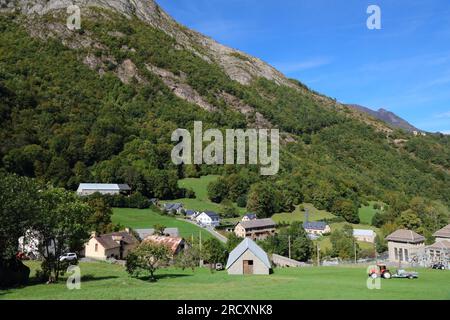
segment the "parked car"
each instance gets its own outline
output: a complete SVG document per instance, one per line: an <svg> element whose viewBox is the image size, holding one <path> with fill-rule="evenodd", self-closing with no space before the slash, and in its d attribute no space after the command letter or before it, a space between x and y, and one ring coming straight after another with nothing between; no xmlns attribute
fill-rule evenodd
<svg viewBox="0 0 450 320"><path fill-rule="evenodd" d="M435 262L432 266L432 269L436 269L445 270L446 268L444 264L440 262L436 263Z"/></svg>
<svg viewBox="0 0 450 320"><path fill-rule="evenodd" d="M76 254L77 253L66 253L64 254L59 257L59 261L61 262L66 261L74 261L78 260L78 258Z"/></svg>
<svg viewBox="0 0 450 320"><path fill-rule="evenodd" d="M215 268L217 271L220 271L224 269L223 265L220 263L216 263Z"/></svg>
<svg viewBox="0 0 450 320"><path fill-rule="evenodd" d="M417 272L407 271L403 269L398 269L396 273L392 275L392 278L404 278L413 279L418 278L418 274Z"/></svg>

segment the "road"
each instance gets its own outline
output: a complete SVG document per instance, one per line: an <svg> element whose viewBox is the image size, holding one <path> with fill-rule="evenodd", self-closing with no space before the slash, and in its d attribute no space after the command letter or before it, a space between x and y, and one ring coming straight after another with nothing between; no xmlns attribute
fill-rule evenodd
<svg viewBox="0 0 450 320"><path fill-rule="evenodd" d="M185 219L177 218L178 220L188 222L197 226L207 231L217 239L223 243L225 243L227 242L227 238L215 230L211 227L210 226L206 227L200 227L196 222Z"/></svg>

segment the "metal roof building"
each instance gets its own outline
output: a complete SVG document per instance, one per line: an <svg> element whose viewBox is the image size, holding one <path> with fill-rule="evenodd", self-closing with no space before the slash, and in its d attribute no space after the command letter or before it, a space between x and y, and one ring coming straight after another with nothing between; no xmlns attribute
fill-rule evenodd
<svg viewBox="0 0 450 320"><path fill-rule="evenodd" d="M80 183L78 188L77 190L77 194L82 195L89 195L99 192L97 193L106 194L118 194L124 192L128 192L132 190L128 184L117 184L95 183Z"/></svg>
<svg viewBox="0 0 450 320"><path fill-rule="evenodd" d="M252 240L249 238L245 238L229 255L226 267L228 274L236 275L249 274L269 274L271 269L271 264L268 257L267 253Z"/></svg>

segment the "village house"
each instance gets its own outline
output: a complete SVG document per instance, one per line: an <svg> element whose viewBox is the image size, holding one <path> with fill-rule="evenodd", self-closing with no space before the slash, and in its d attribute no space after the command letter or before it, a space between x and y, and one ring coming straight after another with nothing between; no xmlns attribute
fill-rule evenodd
<svg viewBox="0 0 450 320"><path fill-rule="evenodd" d="M368 229L354 229L353 232L353 237L358 241L373 243L375 242L376 233L372 230Z"/></svg>
<svg viewBox="0 0 450 320"><path fill-rule="evenodd" d="M216 227L220 225L220 216L216 213L212 211L204 211L196 216L195 219L200 225Z"/></svg>
<svg viewBox="0 0 450 320"><path fill-rule="evenodd" d="M433 234L434 237L436 242L444 240L446 240L450 241L450 224L440 229Z"/></svg>
<svg viewBox="0 0 450 320"><path fill-rule="evenodd" d="M271 264L268 256L266 252L260 247L250 238L245 238L235 249L230 252L227 262L226 267L228 274L233 275L238 275L253 274L266 275L270 273L271 269Z"/></svg>
<svg viewBox="0 0 450 320"><path fill-rule="evenodd" d="M39 232L34 230L27 230L24 236L21 236L18 240L18 252L23 253L29 258L34 260L35 259L40 259L44 256L50 254L55 255L56 250L54 241L50 241L45 247Z"/></svg>
<svg viewBox="0 0 450 320"><path fill-rule="evenodd" d="M263 219L258 219L246 221L241 221L236 225L234 229L234 233L239 237L243 238L248 237L254 240L261 240L265 239L269 236L275 234L276 227L276 223L270 218Z"/></svg>
<svg viewBox="0 0 450 320"><path fill-rule="evenodd" d="M92 234L90 239L86 245L85 244L84 253L85 257L100 260L105 260L109 258L113 258L122 260L126 258L129 252L133 249L138 245L138 240L131 234L129 229L125 229L125 231L109 233L108 234L98 235L94 232Z"/></svg>
<svg viewBox="0 0 450 320"><path fill-rule="evenodd" d="M193 210L185 210L185 215L186 217L192 219L190 220L194 220L198 213L197 211Z"/></svg>
<svg viewBox="0 0 450 320"><path fill-rule="evenodd" d="M141 240L142 240L148 237L155 234L155 229L153 228L149 228L147 229L134 229L138 235ZM179 232L178 228L165 228L163 231L163 235L166 236L177 237L179 236Z"/></svg>
<svg viewBox="0 0 450 320"><path fill-rule="evenodd" d="M163 206L163 210L166 210L164 211L172 213L181 214L182 212L183 209L184 211L183 204L181 203L165 203Z"/></svg>
<svg viewBox="0 0 450 320"><path fill-rule="evenodd" d="M404 263L408 264L416 261L421 253L425 247L425 237L411 230L400 229L395 231L389 235L385 238L388 242L389 261L391 262Z"/></svg>
<svg viewBox="0 0 450 320"><path fill-rule="evenodd" d="M186 245L185 240L180 237L164 236L154 235L152 235L147 237L142 241L147 242L151 242L159 245L163 245L165 246L170 250L172 258L179 253L183 251L186 247Z"/></svg>
<svg viewBox="0 0 450 320"><path fill-rule="evenodd" d="M94 194L94 193L98 193L106 195L129 194L131 190L130 186L127 184L112 184L92 183L80 183L76 193L81 196L86 196Z"/></svg>
<svg viewBox="0 0 450 320"><path fill-rule="evenodd" d="M321 235L326 234L331 232L331 228L330 227L326 222L320 221L307 221L303 223L303 227L305 231L309 234L317 235Z"/></svg>
<svg viewBox="0 0 450 320"><path fill-rule="evenodd" d="M450 268L450 225L447 225L434 233L435 241L433 244L425 247L424 254L421 261L422 265L428 267L438 263L442 263L446 269Z"/></svg>
<svg viewBox="0 0 450 320"><path fill-rule="evenodd" d="M427 261L427 266L430 266L436 263L442 263L448 270L450 267L450 240L439 240L433 244L425 247L425 253Z"/></svg>
<svg viewBox="0 0 450 320"><path fill-rule="evenodd" d="M257 219L257 215L254 213L248 213L244 215L241 221L246 221L255 220Z"/></svg>

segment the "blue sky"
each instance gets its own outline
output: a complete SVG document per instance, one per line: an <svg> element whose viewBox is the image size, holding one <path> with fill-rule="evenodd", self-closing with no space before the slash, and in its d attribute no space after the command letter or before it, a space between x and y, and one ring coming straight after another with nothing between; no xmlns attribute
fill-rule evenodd
<svg viewBox="0 0 450 320"><path fill-rule="evenodd" d="M375 109L382 107L394 112L422 130L450 133L450 0L310 0L156 0L168 13L181 23L211 37L224 44L258 57L279 69L289 77L298 79L313 89L345 103L355 103ZM366 27L367 7L373 3L381 8L381 30L370 30Z"/></svg>

